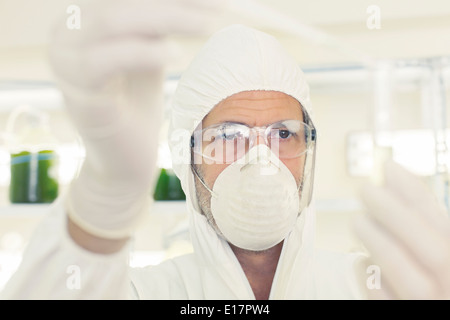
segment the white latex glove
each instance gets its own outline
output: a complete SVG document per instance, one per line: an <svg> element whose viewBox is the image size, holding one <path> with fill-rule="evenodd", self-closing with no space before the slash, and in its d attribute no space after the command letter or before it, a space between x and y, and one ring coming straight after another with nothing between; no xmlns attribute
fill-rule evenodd
<svg viewBox="0 0 450 320"><path fill-rule="evenodd" d="M379 289L368 290L368 298L395 299L450 299L450 220L447 214L426 185L420 179L393 162L388 162L385 167L385 185L380 187L369 185L362 189L362 199L367 208L368 215L356 223L356 231L370 253L370 263L379 267L381 278L381 285Z"/></svg>
<svg viewBox="0 0 450 320"><path fill-rule="evenodd" d="M81 6L81 30L68 30L64 21L55 29L50 48L50 59L58 84L64 95L68 111L82 137L86 150L86 158L79 175L71 184L67 197L67 207L70 218L80 227L92 234L104 238L118 239L129 236L151 199L152 180L157 154L158 137L163 111L162 90L165 66L169 61L171 53L166 42L166 35L188 35L205 34L205 29L219 10L218 1L204 0L146 0L108 0L104 1L88 1L86 6Z"/></svg>

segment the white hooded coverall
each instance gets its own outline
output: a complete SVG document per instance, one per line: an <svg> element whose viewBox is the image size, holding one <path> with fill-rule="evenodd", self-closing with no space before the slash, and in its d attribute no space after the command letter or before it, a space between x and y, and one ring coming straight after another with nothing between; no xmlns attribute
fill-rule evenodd
<svg viewBox="0 0 450 320"><path fill-rule="evenodd" d="M180 141L169 139L172 155L174 171L180 179L185 192L190 224L190 233L194 252L165 261L158 265L132 269L128 264L129 247L110 255L96 254L82 249L69 237L63 195L52 204L48 215L38 227L23 255L22 263L2 292L2 299L125 299L129 298L148 299L254 299L254 295L247 279L238 261L226 241L219 237L199 211L196 197L193 174L190 167L189 139L180 147ZM191 133L209 111L220 101L238 92L252 90L271 90L283 92L297 99L312 118L308 87L304 75L296 63L273 37L259 31L239 25L233 25L216 33L205 45L180 79L173 101L170 134L179 129ZM312 204L301 212L294 229L285 240L270 293L270 299L361 299L354 271L355 254L325 252L314 247L315 225L315 215ZM70 283L71 268L76 268L80 276L80 283L75 286Z"/></svg>

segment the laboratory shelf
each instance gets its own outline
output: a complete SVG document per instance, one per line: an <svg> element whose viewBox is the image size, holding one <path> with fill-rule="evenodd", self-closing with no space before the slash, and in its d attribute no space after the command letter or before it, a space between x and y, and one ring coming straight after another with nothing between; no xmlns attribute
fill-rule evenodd
<svg viewBox="0 0 450 320"><path fill-rule="evenodd" d="M39 217L45 215L49 208L50 204L7 204L0 207L0 217Z"/></svg>
<svg viewBox="0 0 450 320"><path fill-rule="evenodd" d="M150 209L151 214L186 214L187 212L187 208L186 201L155 201L152 205Z"/></svg>
<svg viewBox="0 0 450 320"><path fill-rule="evenodd" d="M0 217L6 217L10 218L14 217L18 217L22 218L27 217L33 218L34 217L41 217L47 213L51 204L7 204L0 206ZM158 215L173 214L186 214L187 212L186 201L155 201L152 205L150 209L150 213Z"/></svg>
<svg viewBox="0 0 450 320"><path fill-rule="evenodd" d="M38 217L44 215L48 210L50 204L7 204L0 207L0 217ZM348 212L361 211L363 208L360 202L356 199L323 199L315 201L315 209L319 212ZM150 208L150 213L156 215L172 215L187 214L187 208L186 201L154 201Z"/></svg>

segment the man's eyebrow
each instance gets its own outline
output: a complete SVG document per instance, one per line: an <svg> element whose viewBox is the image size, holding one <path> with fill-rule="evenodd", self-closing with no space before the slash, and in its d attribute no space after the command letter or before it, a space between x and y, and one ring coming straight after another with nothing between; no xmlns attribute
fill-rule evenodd
<svg viewBox="0 0 450 320"><path fill-rule="evenodd" d="M231 120L224 120L226 121L221 121L211 125L229 124L237 124L242 125L249 126L248 124L243 122Z"/></svg>
<svg viewBox="0 0 450 320"><path fill-rule="evenodd" d="M211 124L213 125L228 124L237 124L246 126L250 128L253 127L247 123L233 120L224 120L226 121L221 121L215 124ZM281 123L285 121L292 120L287 118L288 119L283 119L273 122L267 124L264 126L267 126L278 123ZM302 121L301 119L293 119L295 120Z"/></svg>
<svg viewBox="0 0 450 320"><path fill-rule="evenodd" d="M248 124L243 122L231 120L232 121L224 121L220 123L224 123L237 124L245 125L248 126Z"/></svg>

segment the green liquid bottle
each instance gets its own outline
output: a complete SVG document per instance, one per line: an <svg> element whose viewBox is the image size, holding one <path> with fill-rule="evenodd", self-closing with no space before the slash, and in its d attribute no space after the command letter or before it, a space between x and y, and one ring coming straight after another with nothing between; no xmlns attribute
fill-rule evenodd
<svg viewBox="0 0 450 320"><path fill-rule="evenodd" d="M54 201L58 195L58 181L54 177L54 171L56 167L56 156L54 150L44 150L33 153L27 151L11 154L11 179L9 191L9 198L11 203L50 203Z"/></svg>
<svg viewBox="0 0 450 320"><path fill-rule="evenodd" d="M57 140L50 130L49 119L48 115L38 109L31 106L21 106L13 110L8 120L7 131L9 133L10 169L11 177L9 189L9 199L11 203L51 203L57 198L59 186L58 183L58 161L56 149L58 144Z"/></svg>
<svg viewBox="0 0 450 320"><path fill-rule="evenodd" d="M180 181L173 171L169 169L162 168L158 179L156 185L153 197L155 198L153 199L159 201L166 200L185 200L186 198L184 191L182 189Z"/></svg>

